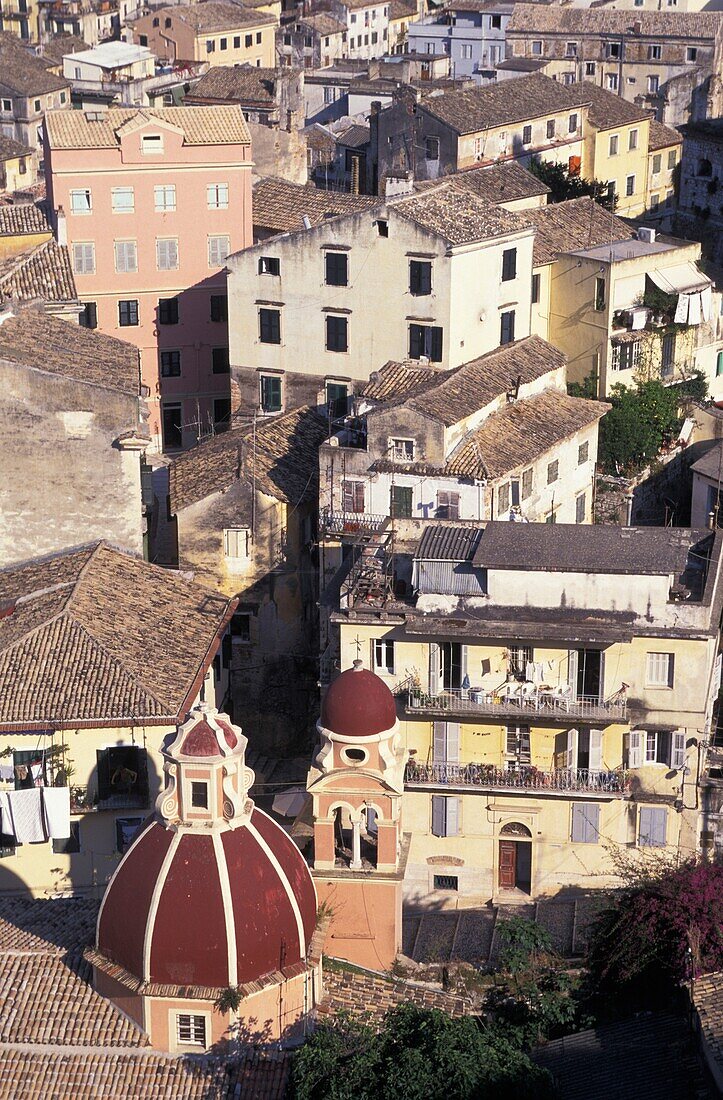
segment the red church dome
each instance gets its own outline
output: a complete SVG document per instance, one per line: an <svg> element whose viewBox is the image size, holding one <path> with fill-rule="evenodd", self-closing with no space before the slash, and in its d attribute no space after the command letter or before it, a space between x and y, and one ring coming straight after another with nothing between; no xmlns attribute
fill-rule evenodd
<svg viewBox="0 0 723 1100"><path fill-rule="evenodd" d="M323 702L321 716L321 725L331 732L348 737L368 737L387 731L396 724L396 708L393 695L382 679L370 671L363 668L361 661L355 661L352 668L345 670L330 686Z"/></svg>
<svg viewBox="0 0 723 1100"><path fill-rule="evenodd" d="M247 825L209 835L194 831L173 831L154 819L148 824L124 858L107 889L98 921L97 950L141 980L155 983L223 988L251 981L304 960L316 922L316 895L307 865L295 844L271 818L255 808Z"/></svg>

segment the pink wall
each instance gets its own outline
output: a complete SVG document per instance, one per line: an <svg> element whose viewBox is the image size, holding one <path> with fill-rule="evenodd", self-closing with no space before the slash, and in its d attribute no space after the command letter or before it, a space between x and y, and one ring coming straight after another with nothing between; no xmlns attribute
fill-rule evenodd
<svg viewBox="0 0 723 1100"><path fill-rule="evenodd" d="M125 135L115 149L47 149L46 163L50 195L55 208L64 207L71 258L75 242L95 242L95 274L75 274L80 299L97 303L99 330L135 344L140 350L143 381L150 388L151 432L159 440L162 402L181 402L184 425L212 416L214 398L229 397L229 374L212 374L212 347L228 347L227 323L211 321L210 296L226 292L226 270L209 267L207 235L229 236L230 253L252 244L251 183L251 150L248 144L183 146L181 134L154 121ZM114 241L136 240L137 272L120 274L115 270ZM158 271L156 257L156 237L178 239L178 269ZM159 351L164 349L181 351L181 377L160 378ZM157 326L158 298L179 297L179 324ZM118 187L134 187L134 213L112 212L111 190ZM176 185L176 211L155 212L154 186ZM228 209L207 209L207 184L228 184ZM119 325L118 300L138 300L139 326ZM141 153L141 135L162 132L165 146L161 157ZM71 190L91 189L92 211L88 214L72 213ZM184 447L196 441L192 425L184 431Z"/></svg>

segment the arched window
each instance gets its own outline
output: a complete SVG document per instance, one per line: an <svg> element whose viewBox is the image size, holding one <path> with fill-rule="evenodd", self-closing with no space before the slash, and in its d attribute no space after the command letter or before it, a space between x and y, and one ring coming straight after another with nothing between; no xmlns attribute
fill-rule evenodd
<svg viewBox="0 0 723 1100"><path fill-rule="evenodd" d="M701 177L710 177L712 174L712 163L706 158L702 158L698 160L697 175Z"/></svg>
<svg viewBox="0 0 723 1100"><path fill-rule="evenodd" d="M511 836L521 838L531 839L532 834L528 827L521 823L512 822L504 825L500 831L500 836Z"/></svg>

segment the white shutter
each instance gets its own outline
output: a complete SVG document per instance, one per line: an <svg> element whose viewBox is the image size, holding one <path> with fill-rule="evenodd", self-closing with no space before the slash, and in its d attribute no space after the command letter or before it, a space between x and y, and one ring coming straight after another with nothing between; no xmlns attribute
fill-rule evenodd
<svg viewBox="0 0 723 1100"><path fill-rule="evenodd" d="M570 769L576 767L577 755L577 744L578 732L575 728L566 732L565 768Z"/></svg>
<svg viewBox="0 0 723 1100"><path fill-rule="evenodd" d="M602 703L606 697L605 688L605 651L600 651L600 668L599 691L599 698Z"/></svg>
<svg viewBox="0 0 723 1100"><path fill-rule="evenodd" d="M178 244L177 239L165 238L156 240L157 252L157 266L159 270L175 270L178 266Z"/></svg>
<svg viewBox="0 0 723 1100"><path fill-rule="evenodd" d="M436 836L442 836L446 835L445 828L445 800L444 796L438 796L434 795L431 800L432 806L432 834Z"/></svg>
<svg viewBox="0 0 723 1100"><path fill-rule="evenodd" d="M675 769L679 769L683 767L685 763L685 731L681 730L677 730L672 732L671 757L671 767Z"/></svg>
<svg viewBox="0 0 723 1100"><path fill-rule="evenodd" d="M461 652L460 665L460 674L461 678L460 682L463 683L468 674L468 645L462 644L460 648Z"/></svg>
<svg viewBox="0 0 723 1100"><path fill-rule="evenodd" d="M442 721L433 721L433 763L439 764L447 762L447 750L446 723Z"/></svg>
<svg viewBox="0 0 723 1100"><path fill-rule="evenodd" d="M446 809L446 836L457 836L459 832L460 804L460 799L455 797L445 797Z"/></svg>
<svg viewBox="0 0 723 1100"><path fill-rule="evenodd" d="M95 270L94 242L79 242L74 244L73 248L74 268L76 274L93 274Z"/></svg>
<svg viewBox="0 0 723 1100"><path fill-rule="evenodd" d="M441 650L439 644L432 642L429 648L429 695L436 695L440 692L441 674Z"/></svg>
<svg viewBox="0 0 723 1100"><path fill-rule="evenodd" d="M642 743L644 735L644 731L638 730L631 730L628 735L628 768L635 769L642 766Z"/></svg>
<svg viewBox="0 0 723 1100"><path fill-rule="evenodd" d="M448 763L455 764L459 764L460 754L460 722L445 722L446 730L446 758Z"/></svg>
<svg viewBox="0 0 723 1100"><path fill-rule="evenodd" d="M572 698L577 699L577 685L578 663L578 654L577 650L568 650L568 683L572 689Z"/></svg>
<svg viewBox="0 0 723 1100"><path fill-rule="evenodd" d="M596 773L602 769L602 740L603 730L591 729L589 734L590 738L589 749L589 770Z"/></svg>

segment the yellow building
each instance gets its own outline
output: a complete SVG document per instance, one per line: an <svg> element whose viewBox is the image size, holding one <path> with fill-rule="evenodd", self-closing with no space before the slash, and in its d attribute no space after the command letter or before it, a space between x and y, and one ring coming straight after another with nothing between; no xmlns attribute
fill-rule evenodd
<svg viewBox="0 0 723 1100"><path fill-rule="evenodd" d="M33 151L15 140L4 136L0 134L0 192L5 191L11 194L31 185L34 181L32 172L33 158Z"/></svg>
<svg viewBox="0 0 723 1100"><path fill-rule="evenodd" d="M587 117L588 124L585 133L581 171L582 177L605 182L617 197L616 213L625 217L635 217L644 212L646 204L650 112L590 82L570 86L578 89L590 100Z"/></svg>
<svg viewBox="0 0 723 1100"><path fill-rule="evenodd" d="M512 901L615 884L617 858L644 859L648 854L692 855L697 851L700 822L696 786L719 684L720 536L706 531L504 523L430 526L407 524L395 531L394 542L367 548L342 585L340 607L331 617L339 633L338 667L345 669L359 656L388 684L397 697L404 745L408 752L401 828L411 836L404 886L406 904L428 906ZM372 556L379 566L371 586Z"/></svg>
<svg viewBox="0 0 723 1100"><path fill-rule="evenodd" d="M130 27L135 44L150 47L156 56L169 62L186 61L204 61L212 65L228 66L249 64L255 67L272 68L276 65L275 34L280 19L270 10L275 6L251 8L245 6L213 0L207 3L181 4L172 7L156 9L132 23Z"/></svg>
<svg viewBox="0 0 723 1100"><path fill-rule="evenodd" d="M228 679L219 646L234 608L234 602L101 542L0 570L0 800L3 807L0 892L44 896L89 892L99 895L161 789L162 742L198 699L222 705ZM65 800L65 822L56 828L49 812ZM18 801L27 802L25 825L16 815Z"/></svg>
<svg viewBox="0 0 723 1100"><path fill-rule="evenodd" d="M657 225L660 229L669 229L677 202L678 182L682 152L682 135L676 130L653 119L650 123L650 134L648 148L648 163L645 218L647 224Z"/></svg>

